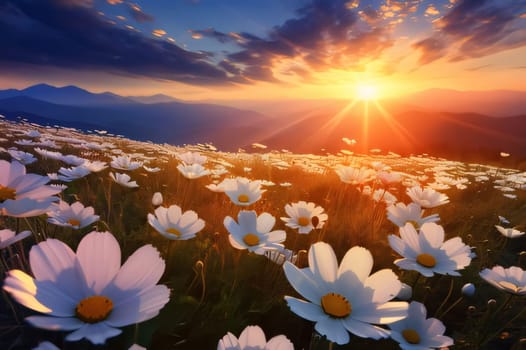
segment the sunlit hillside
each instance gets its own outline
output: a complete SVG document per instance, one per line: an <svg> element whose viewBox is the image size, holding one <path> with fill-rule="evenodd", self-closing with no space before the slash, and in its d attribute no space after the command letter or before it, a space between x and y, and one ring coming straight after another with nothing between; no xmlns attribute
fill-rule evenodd
<svg viewBox="0 0 526 350"><path fill-rule="evenodd" d="M245 341L262 341L298 349L397 349L427 341L444 349L522 349L525 337L526 245L526 172L508 167L509 154L501 153L498 165L456 162L426 154L402 156L387 149L353 152L353 139L341 139L342 151L324 155L298 154L257 144L238 152L225 152L209 143L178 147L98 134L84 134L77 130L2 120L0 124L0 251L4 297L0 303L0 349L31 349L43 343L62 349L224 349L249 326L259 326L267 338L263 340L255 327L244 333Z"/></svg>

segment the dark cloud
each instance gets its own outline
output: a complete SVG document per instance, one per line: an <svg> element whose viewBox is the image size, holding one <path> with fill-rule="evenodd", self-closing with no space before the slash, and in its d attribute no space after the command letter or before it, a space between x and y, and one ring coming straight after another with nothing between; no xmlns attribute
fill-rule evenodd
<svg viewBox="0 0 526 350"><path fill-rule="evenodd" d="M86 70L98 70L120 74L151 77L157 79L178 81L196 84L220 84L230 81L226 71L209 62L210 55L203 52L191 52L167 41L153 38L116 26L99 14L93 7L85 6L86 1L46 0L33 1L29 0L7 0L0 3L0 46L2 50L0 62L4 67L18 63Z"/></svg>
<svg viewBox="0 0 526 350"><path fill-rule="evenodd" d="M288 59L302 60L310 70L317 71L329 68L350 69L359 59L369 56L375 57L384 50L392 45L387 28L371 27L362 22L358 25L360 19L356 11L349 8L347 0L336 0L332 1L314 0L297 11L297 17L288 20L272 29L265 39L248 33L221 33L210 29L198 32L204 36L214 38L222 42L236 42L243 50L227 55L230 65L238 65L242 72L243 76L249 79L275 81L271 69L277 61ZM303 69L300 76L306 76Z"/></svg>
<svg viewBox="0 0 526 350"><path fill-rule="evenodd" d="M526 24L519 18L526 9L526 1L522 0L459 0L448 13L435 23L437 29L433 35L412 45L422 52L421 63L429 63L447 54L452 61L484 56L505 50L526 45ZM456 51L452 52L451 47Z"/></svg>

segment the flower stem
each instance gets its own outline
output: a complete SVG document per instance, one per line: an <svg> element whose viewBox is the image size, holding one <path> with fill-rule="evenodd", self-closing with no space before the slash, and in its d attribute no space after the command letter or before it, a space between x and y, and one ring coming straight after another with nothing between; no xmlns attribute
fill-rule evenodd
<svg viewBox="0 0 526 350"><path fill-rule="evenodd" d="M450 285L447 296L445 297L443 301L438 308L435 313L435 314L437 318L440 313L440 312L447 302L451 296L453 289L454 285L454 281L452 278L450 281Z"/></svg>

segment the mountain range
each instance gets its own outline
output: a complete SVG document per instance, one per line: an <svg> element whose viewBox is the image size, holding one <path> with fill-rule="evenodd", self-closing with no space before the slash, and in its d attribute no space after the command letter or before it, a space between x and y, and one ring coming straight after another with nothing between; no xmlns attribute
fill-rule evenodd
<svg viewBox="0 0 526 350"><path fill-rule="evenodd" d="M266 144L271 149L288 149L295 152L336 152L345 148L362 152L374 147L405 154L425 152L440 155L498 154L501 150L526 157L526 92L507 91L485 92L460 92L452 90L428 90L394 101L369 102L365 114L366 102L353 103L349 101L339 100L230 101L228 106L219 101L213 103L180 101L170 96L159 94L151 96L121 96L110 92L93 93L75 86L55 87L44 83L21 90L12 89L0 90L0 113L10 119L23 118L45 125L60 125L86 130L103 130L135 139L180 145L204 142L211 142L222 150L236 150L240 147L248 147L255 142ZM357 143L352 149L342 142L342 138L356 139Z"/></svg>

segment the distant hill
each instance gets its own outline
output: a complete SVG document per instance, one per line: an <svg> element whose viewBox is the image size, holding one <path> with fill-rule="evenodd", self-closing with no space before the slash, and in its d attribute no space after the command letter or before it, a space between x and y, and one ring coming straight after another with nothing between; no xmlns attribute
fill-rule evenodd
<svg viewBox="0 0 526 350"><path fill-rule="evenodd" d="M425 108L432 111L459 113L477 113L497 117L514 116L526 114L526 91L512 91L504 90L482 91L459 91L447 89L430 89L413 94L401 99L404 103L419 107Z"/></svg>
<svg viewBox="0 0 526 350"><path fill-rule="evenodd" d="M99 93L93 93L75 86L56 87L46 84L39 84L20 90L12 89L4 90L0 90L0 99L22 96L28 97L39 100L57 104L86 106L97 105L108 105L133 103L134 101L109 92Z"/></svg>
<svg viewBox="0 0 526 350"><path fill-rule="evenodd" d="M146 96L128 96L125 98L132 100L136 102L147 104L161 103L174 102L184 102L179 100L178 100L170 96L162 94L154 94L156 95Z"/></svg>
<svg viewBox="0 0 526 350"><path fill-rule="evenodd" d="M474 113L446 113L399 109L391 114L389 108L384 109L384 113L380 112L373 104L369 104L368 117L365 117L363 102L342 113L347 103L339 103L327 108L321 108L304 115L300 118L291 118L287 124L260 141L277 149L284 148L297 152L319 152L323 149L329 152L335 152L345 149L358 152L366 152L373 148L405 154L426 152L437 155L461 155L498 154L503 151L526 156L526 115L511 117L496 118ZM341 141L344 137L357 140L356 145L350 146Z"/></svg>
<svg viewBox="0 0 526 350"><path fill-rule="evenodd" d="M96 94L74 86L60 87L41 84L21 90L12 89L0 91L0 113L11 119L21 116L40 124L56 124L87 130L102 129L134 139L179 145L204 142L212 142L222 150L236 150L240 147L248 147L255 142L263 143L271 149L288 149L295 152L335 152L345 149L364 153L373 147L404 154L428 152L435 155L472 157L481 154L498 154L502 151L526 156L526 93L507 91L485 92L461 92L450 90L428 90L397 101L381 101L378 105L370 102L366 118L364 102L352 104L350 100L335 100L230 101L230 106L208 103L191 103L179 101L167 95L139 96L123 97L109 92ZM356 145L350 146L341 141L344 137L357 140Z"/></svg>
<svg viewBox="0 0 526 350"><path fill-rule="evenodd" d="M121 134L132 139L165 142L178 145L201 142L211 142L227 150L235 150L241 145L254 142L261 137L260 132L266 132L270 126L266 122L267 118L261 114L254 112L216 105L179 103L175 102L150 104L132 103L108 105L76 106L70 106L51 103L24 96L17 96L9 98L0 99L0 113L12 119L21 116L25 117L30 121L34 121L38 117L39 123L52 125L57 123L85 130L87 125L94 129L103 129L115 134Z"/></svg>

